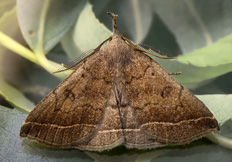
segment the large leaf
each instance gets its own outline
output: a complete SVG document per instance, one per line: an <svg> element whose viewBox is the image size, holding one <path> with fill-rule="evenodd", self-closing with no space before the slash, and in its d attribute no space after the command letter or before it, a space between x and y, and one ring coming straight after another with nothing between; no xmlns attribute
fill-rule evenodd
<svg viewBox="0 0 232 162"><path fill-rule="evenodd" d="M154 10L159 16L169 29L175 36L180 47L184 53L191 52L198 48L208 45L229 34L232 32L232 18L231 20L232 14L232 4L231 0L216 0L212 1L190 0L182 0L176 1L162 0L152 0L155 10Z"/></svg>
<svg viewBox="0 0 232 162"><path fill-rule="evenodd" d="M15 88L11 86L2 79L0 77L0 95L1 95L10 103L14 106L16 106L16 107L26 111L29 112L33 109L35 105L23 95L20 91Z"/></svg>
<svg viewBox="0 0 232 162"><path fill-rule="evenodd" d="M25 119L27 115L17 110L5 108L1 106L0 107L0 161L25 161L42 162L40 161L59 162L63 161L72 162L76 161L85 162L89 162L91 161L85 153L77 150L59 150L45 147L37 144L30 141L21 139L19 135L20 128Z"/></svg>
<svg viewBox="0 0 232 162"><path fill-rule="evenodd" d="M142 42L144 40L148 33L152 23L153 17L153 11L151 3L149 1L129 0L121 0L118 5L120 6L118 15L119 14L121 15L125 15L127 16L122 16L118 19L122 19L122 21L121 21L126 27L131 38L134 42L138 44Z"/></svg>
<svg viewBox="0 0 232 162"><path fill-rule="evenodd" d="M69 30L71 26L75 21L82 8L86 1L82 0L77 1L75 0L69 0L68 4L67 1L63 0L55 1L57 0L43 0L39 1L23 0L17 0L18 22L19 20L20 27L25 38L30 47L35 51L42 50L39 48L43 48L46 53L58 43L63 35Z"/></svg>
<svg viewBox="0 0 232 162"><path fill-rule="evenodd" d="M101 23L99 21L95 16L94 12L92 10L92 6L90 3L86 3L86 4L79 16L75 25L74 28L67 33L62 40L62 45L68 54L70 58L77 58L81 59L82 57L89 53L83 53L85 52L91 49L92 49L96 48L99 44L109 37L112 33Z"/></svg>
<svg viewBox="0 0 232 162"><path fill-rule="evenodd" d="M232 101L232 95L197 95L198 98L206 104L206 105L214 115L218 121L220 125L222 125L227 121L232 119L232 107L231 109Z"/></svg>
<svg viewBox="0 0 232 162"><path fill-rule="evenodd" d="M73 33L74 29L73 27L72 29L67 32L63 37L61 41L62 46L67 54L69 58L73 59L73 60L77 58L79 59L76 61L81 60L82 56L85 57L84 53L83 55L83 50L82 52L74 41Z"/></svg>
<svg viewBox="0 0 232 162"><path fill-rule="evenodd" d="M220 39L214 43L211 44L203 48L198 49L191 53L189 53L183 56L178 57L178 59L176 59L182 63L189 64L190 64L201 67L213 67L232 63L232 54L231 56L232 50L232 34Z"/></svg>
<svg viewBox="0 0 232 162"><path fill-rule="evenodd" d="M94 13L92 10L92 5L88 3L85 6L78 19L75 26L73 38L75 43L79 47L81 51L84 51L95 48L102 42L110 36L111 34L110 30L107 29L104 25L105 24L100 23L98 19L97 20ZM91 41L88 40L92 39L91 40Z"/></svg>
<svg viewBox="0 0 232 162"><path fill-rule="evenodd" d="M211 161L220 162L228 162L232 159L231 150L229 149L223 148L219 146L215 145L209 145L205 146L197 146L192 148L180 149L167 150L167 149L162 150L158 150L148 151L144 153L140 154L135 154L129 155L125 153L120 155L103 155L95 153L86 153L89 155L94 159L97 161L102 162L116 162L120 161L125 162L174 162L213 162Z"/></svg>
<svg viewBox="0 0 232 162"><path fill-rule="evenodd" d="M173 76L176 80L182 84L183 84L188 87L193 87L197 86L197 84L207 80L210 79L214 78L232 71L232 63L222 64L221 63L219 58L218 60L218 64L221 64L217 66L210 66L202 67L194 65L182 63L177 60L165 60L152 57L155 60L166 70L171 73L176 72L182 72L182 74L181 75ZM182 60L183 58L186 62L187 61L187 57L186 60L183 55ZM202 58L204 56L200 55L203 56L199 58ZM215 64L217 64L216 61ZM207 62L206 60L205 63Z"/></svg>
<svg viewBox="0 0 232 162"><path fill-rule="evenodd" d="M180 56L176 59L172 60L168 60L160 59L153 57L154 61L155 60L164 68L169 72L174 72L181 71L182 73L181 75L175 76L174 77L176 80L185 85L191 87L192 85L196 86L197 84L206 80L214 78L232 71L232 58L231 54L232 50L232 34L231 34L226 37L222 38L219 40L210 45L197 50L191 53L186 55ZM220 57L216 56L220 55Z"/></svg>

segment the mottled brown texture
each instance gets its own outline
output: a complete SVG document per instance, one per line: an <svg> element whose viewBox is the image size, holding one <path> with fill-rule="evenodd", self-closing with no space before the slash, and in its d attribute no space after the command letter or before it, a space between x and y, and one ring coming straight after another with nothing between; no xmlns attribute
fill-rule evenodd
<svg viewBox="0 0 232 162"><path fill-rule="evenodd" d="M114 34L109 40L108 45L101 49L95 50L95 53L83 60L72 74L38 104L32 112L28 116L21 129L20 136L29 138L50 146L69 148L75 148L83 150L94 150L101 151L106 149L110 149L118 145L122 144L129 148L153 148L170 144L185 144L211 133L219 130L218 123L212 114L205 105L186 89L175 81L162 67L149 57L143 53L132 44L124 39L118 32L114 32Z"/></svg>

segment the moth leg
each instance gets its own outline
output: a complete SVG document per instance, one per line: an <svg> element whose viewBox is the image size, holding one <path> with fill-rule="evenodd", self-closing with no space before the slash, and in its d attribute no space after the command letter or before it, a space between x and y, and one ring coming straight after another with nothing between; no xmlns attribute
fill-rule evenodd
<svg viewBox="0 0 232 162"><path fill-rule="evenodd" d="M64 65L62 62L61 67L62 65L65 69L69 70L67 69L76 70L72 67L68 67L70 66Z"/></svg>
<svg viewBox="0 0 232 162"><path fill-rule="evenodd" d="M53 74L66 71L69 70L76 70L74 68L70 67L67 66L62 63L61 66L65 68L64 69L56 71L51 74Z"/></svg>
<svg viewBox="0 0 232 162"><path fill-rule="evenodd" d="M169 75L179 75L183 73L181 72L175 72L173 73L169 73Z"/></svg>

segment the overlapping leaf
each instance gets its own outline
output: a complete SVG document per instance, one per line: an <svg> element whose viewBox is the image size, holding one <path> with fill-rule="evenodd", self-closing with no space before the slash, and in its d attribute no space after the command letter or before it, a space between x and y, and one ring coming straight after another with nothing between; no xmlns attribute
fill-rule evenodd
<svg viewBox="0 0 232 162"><path fill-rule="evenodd" d="M76 1L72 0L68 2L64 0L55 1L57 0L43 0L39 1L23 0L17 0L17 5L18 19L20 26L22 32L29 46L35 51L39 50L39 48L43 48L46 53L58 43L63 35L68 31L75 21L77 17L85 3L85 1L83 0Z"/></svg>

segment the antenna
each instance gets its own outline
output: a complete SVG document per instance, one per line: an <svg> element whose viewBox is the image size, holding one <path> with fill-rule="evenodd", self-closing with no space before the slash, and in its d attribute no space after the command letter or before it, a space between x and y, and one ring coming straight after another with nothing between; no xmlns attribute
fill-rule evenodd
<svg viewBox="0 0 232 162"><path fill-rule="evenodd" d="M118 15L108 12L106 13L112 17L112 19L113 31L113 35L119 35L118 29L117 28L116 19Z"/></svg>

